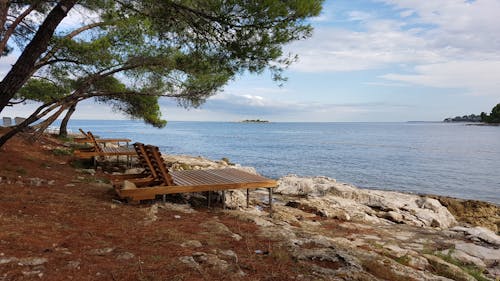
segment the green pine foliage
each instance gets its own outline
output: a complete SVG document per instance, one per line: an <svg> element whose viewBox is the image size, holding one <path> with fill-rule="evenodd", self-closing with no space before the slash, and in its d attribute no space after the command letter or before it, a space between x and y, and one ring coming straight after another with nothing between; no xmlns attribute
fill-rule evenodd
<svg viewBox="0 0 500 281"><path fill-rule="evenodd" d="M308 38L312 33L312 28L307 19L320 13L323 0L296 0L292 1L272 0L253 1L239 0L188 0L184 1L166 0L88 0L79 2L76 7L82 11L99 14L98 20L71 30L61 30L53 37L48 49L39 60L37 66L37 78L31 78L17 94L16 98L55 103L70 103L92 98L134 118L142 119L155 126L162 127L167 123L162 119L158 99L164 97L176 99L182 107L199 107L207 98L219 92L224 85L242 73L263 73L266 69L270 71L275 81L284 81L283 72L297 57L283 53L283 46L293 41ZM28 28L17 46L22 49L33 35ZM46 17L50 9L50 4L40 4L37 11ZM17 1L15 5L21 7L41 1ZM32 22L32 27L36 27L37 22Z"/></svg>
<svg viewBox="0 0 500 281"><path fill-rule="evenodd" d="M490 123L500 123L500 103L494 107L489 115L484 112L481 113L481 118L483 122Z"/></svg>

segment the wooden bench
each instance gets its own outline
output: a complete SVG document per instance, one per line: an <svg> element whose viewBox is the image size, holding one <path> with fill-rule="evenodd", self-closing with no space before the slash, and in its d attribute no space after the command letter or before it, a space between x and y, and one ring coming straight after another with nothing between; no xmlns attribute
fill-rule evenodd
<svg viewBox="0 0 500 281"><path fill-rule="evenodd" d="M115 189L120 198L135 201L154 199L159 195L164 195L168 194L213 191L223 191L223 198L225 195L224 190L235 189L246 189L247 193L247 207L249 203L249 189L262 188L267 188L269 193L269 198L270 214L272 214L272 188L277 187L277 182L271 179L232 168L200 170L189 170L169 172L162 158L158 147L136 143L135 145L139 155L139 159L143 158L144 168L152 172L147 178L152 179L150 182L146 181L139 181L137 179L124 180L123 184L119 184L115 185Z"/></svg>

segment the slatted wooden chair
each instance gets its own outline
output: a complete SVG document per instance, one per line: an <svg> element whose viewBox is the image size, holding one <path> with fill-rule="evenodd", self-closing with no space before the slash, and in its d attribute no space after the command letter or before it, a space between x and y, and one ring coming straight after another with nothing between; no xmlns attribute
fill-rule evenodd
<svg viewBox="0 0 500 281"><path fill-rule="evenodd" d="M96 140L92 133L88 132L87 134L91 141L92 148L86 149L78 149L74 151L74 156L80 158L93 158L94 160L97 158L102 158L112 156L116 156L117 158L120 156L127 156L127 162L129 162L131 156L137 156L135 149L128 146L110 146L100 145Z"/></svg>
<svg viewBox="0 0 500 281"><path fill-rule="evenodd" d="M115 143L119 145L120 143L124 143L127 147L131 141L130 139L124 138L107 138L103 139L94 137L94 140L98 143L104 144L109 143ZM89 133L92 134L91 132L85 133L80 127L79 130L84 137L78 138L73 138L74 142L81 143L92 143L93 141L91 137L90 138Z"/></svg>
<svg viewBox="0 0 500 281"><path fill-rule="evenodd" d="M247 207L248 201L249 189L260 188L267 188L269 192L270 213L272 214L272 188L277 187L277 182L271 179L232 168L200 170L193 170L175 171L169 172L162 158L159 150L157 146L144 145L145 152L144 156L148 168L156 173L159 184L136 184L132 181L127 181L122 185L115 189L120 198L136 201L154 199L159 195L196 192L213 191L223 191L231 189L247 189Z"/></svg>
<svg viewBox="0 0 500 281"><path fill-rule="evenodd" d="M161 182L158 175L152 165L147 155L144 143L135 142L133 146L137 154L138 162L140 166L144 169L141 173L135 174L113 175L109 175L109 178L112 182L114 189L122 188L124 180L132 182L137 186L157 185L162 183Z"/></svg>

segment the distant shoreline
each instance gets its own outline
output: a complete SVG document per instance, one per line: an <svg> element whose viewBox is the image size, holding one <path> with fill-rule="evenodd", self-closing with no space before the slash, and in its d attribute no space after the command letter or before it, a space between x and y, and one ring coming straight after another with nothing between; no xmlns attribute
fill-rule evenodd
<svg viewBox="0 0 500 281"><path fill-rule="evenodd" d="M269 123L269 121L268 120L252 119L248 119L240 121L240 123Z"/></svg>

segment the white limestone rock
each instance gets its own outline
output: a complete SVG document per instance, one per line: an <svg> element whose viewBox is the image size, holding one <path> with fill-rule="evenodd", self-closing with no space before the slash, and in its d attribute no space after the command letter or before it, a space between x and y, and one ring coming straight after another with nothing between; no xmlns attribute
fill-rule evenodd
<svg viewBox="0 0 500 281"><path fill-rule="evenodd" d="M486 268L486 264L479 258L470 255L460 250L453 249L453 250L448 249L441 252L445 255L448 255L457 260L465 264L470 264L474 265L479 268Z"/></svg>
<svg viewBox="0 0 500 281"><path fill-rule="evenodd" d="M246 196L243 191L239 190L227 190L225 193L225 203L227 208L232 209L236 209L241 208L246 206Z"/></svg>
<svg viewBox="0 0 500 281"><path fill-rule="evenodd" d="M457 232L461 232L465 234L469 239L474 240L480 240L497 247L500 246L500 236L497 235L492 231L483 227L463 227L457 226L450 229L451 230Z"/></svg>
<svg viewBox="0 0 500 281"><path fill-rule="evenodd" d="M398 223L402 223L419 226L428 226L446 228L456 225L456 221L452 214L443 206L437 200L412 194L390 191L360 189L356 187L346 184L337 182L333 179L325 177L299 177L295 175L289 175L279 179L279 186L275 190L276 193L295 196L307 196L307 200L310 200L312 205L319 209L324 210L328 215L336 209L340 209L346 212L352 220L369 221L381 223L387 219ZM381 219L374 219L375 215ZM304 204L305 199L300 202Z"/></svg>
<svg viewBox="0 0 500 281"><path fill-rule="evenodd" d="M258 175L260 175L259 174L254 167L244 166L242 166L238 164L235 165L230 167L231 168L237 169L251 174Z"/></svg>
<svg viewBox="0 0 500 281"><path fill-rule="evenodd" d="M500 263L500 249L494 249L481 246L471 243L457 242L459 243L455 243L455 249L463 252L471 256L476 257L480 259L485 263L487 267L492 267Z"/></svg>
<svg viewBox="0 0 500 281"><path fill-rule="evenodd" d="M329 191L331 187L332 182L335 183L335 180L333 179L322 177L316 177L312 178L308 177L299 177L295 175L289 175L279 179L278 186L275 190L276 193L287 195L300 195L321 196L325 195Z"/></svg>

